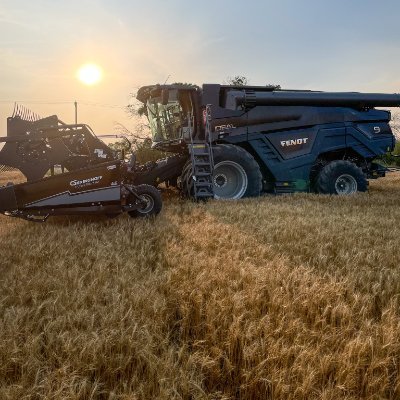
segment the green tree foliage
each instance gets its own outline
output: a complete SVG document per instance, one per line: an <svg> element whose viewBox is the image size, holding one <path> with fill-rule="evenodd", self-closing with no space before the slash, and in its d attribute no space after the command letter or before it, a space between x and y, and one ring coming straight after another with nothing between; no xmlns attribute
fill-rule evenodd
<svg viewBox="0 0 400 400"><path fill-rule="evenodd" d="M137 161L142 164L143 163L150 161L155 161L161 158L165 158L168 154L165 152L159 151L161 150L152 149L152 142L151 138L147 138L142 141L138 142L136 145L135 154L137 158Z"/></svg>
<svg viewBox="0 0 400 400"><path fill-rule="evenodd" d="M382 159L386 165L400 167L400 146L400 142L398 141L395 146L395 148L393 152L389 154L389 153L383 156ZM395 157L395 156L399 156L399 157Z"/></svg>
<svg viewBox="0 0 400 400"><path fill-rule="evenodd" d="M161 158L166 157L167 153L157 150L152 148L152 141L150 137L138 138L132 134L130 135L125 135L131 144L131 147L125 139L122 139L108 145L114 150L119 151L124 153L126 157L133 153L136 155L137 162L141 164L145 163L149 161L155 161Z"/></svg>
<svg viewBox="0 0 400 400"><path fill-rule="evenodd" d="M230 85L239 86L244 86L249 85L249 81L248 78L242 75L237 75L235 76L226 78L226 83Z"/></svg>
<svg viewBox="0 0 400 400"><path fill-rule="evenodd" d="M112 149L118 151L124 151L125 156L128 156L133 153L136 155L137 162L141 164L145 163L149 161L157 161L158 159L166 157L167 153L152 148L152 142L151 138L145 138L144 140L135 142L130 149L124 140L121 140L114 143L108 144Z"/></svg>
<svg viewBox="0 0 400 400"><path fill-rule="evenodd" d="M249 79L245 76L241 75L237 75L232 77L227 77L225 83L229 85L240 86L246 86L250 84L250 83ZM271 87L277 89L281 89L281 87L280 85L272 84L267 84L266 87Z"/></svg>

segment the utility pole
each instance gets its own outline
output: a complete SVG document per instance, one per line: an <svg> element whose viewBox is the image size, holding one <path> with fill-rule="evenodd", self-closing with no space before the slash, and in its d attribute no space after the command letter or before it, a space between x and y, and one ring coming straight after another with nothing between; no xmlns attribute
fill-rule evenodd
<svg viewBox="0 0 400 400"><path fill-rule="evenodd" d="M75 110L75 124L77 124L77 101L74 102Z"/></svg>

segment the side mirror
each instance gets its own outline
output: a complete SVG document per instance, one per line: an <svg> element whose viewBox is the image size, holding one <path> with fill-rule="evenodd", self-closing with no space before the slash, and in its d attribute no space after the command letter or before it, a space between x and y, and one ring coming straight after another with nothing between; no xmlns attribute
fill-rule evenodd
<svg viewBox="0 0 400 400"><path fill-rule="evenodd" d="M161 103L162 105L166 105L168 104L169 96L169 91L166 89L162 89L161 94Z"/></svg>

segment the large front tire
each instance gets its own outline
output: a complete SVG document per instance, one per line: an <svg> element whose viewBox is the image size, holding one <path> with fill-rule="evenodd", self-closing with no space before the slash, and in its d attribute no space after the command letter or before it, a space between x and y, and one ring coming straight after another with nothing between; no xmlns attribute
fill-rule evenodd
<svg viewBox="0 0 400 400"><path fill-rule="evenodd" d="M323 167L317 178L316 185L316 191L322 194L345 195L350 195L359 192L366 192L368 187L368 182L362 170L353 163L346 160L337 160L331 162Z"/></svg>
<svg viewBox="0 0 400 400"><path fill-rule="evenodd" d="M262 175L259 166L251 154L242 148L238 146L227 144L221 144L213 147L214 166L213 181L214 197L217 199L227 199L234 200L246 197L254 197L260 195L262 188ZM193 196L192 166L190 160L184 166L181 177L181 184L183 193L187 196Z"/></svg>
<svg viewBox="0 0 400 400"><path fill-rule="evenodd" d="M262 175L258 164L252 155L242 148L238 146L226 144L222 144L214 147L214 171L213 178L215 199L239 199L245 197L255 197L260 195L262 188Z"/></svg>

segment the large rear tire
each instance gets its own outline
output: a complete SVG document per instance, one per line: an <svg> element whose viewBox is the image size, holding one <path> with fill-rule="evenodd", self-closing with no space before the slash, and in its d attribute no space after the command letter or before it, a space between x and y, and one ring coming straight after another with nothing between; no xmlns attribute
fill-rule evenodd
<svg viewBox="0 0 400 400"><path fill-rule="evenodd" d="M353 163L346 160L337 160L331 162L322 168L317 178L316 185L316 191L322 194L345 195L350 195L359 192L365 192L368 188L368 182L362 170Z"/></svg>
<svg viewBox="0 0 400 400"><path fill-rule="evenodd" d="M144 184L136 186L136 192L139 197L143 200L145 204L141 207L135 210L129 211L128 214L132 217L146 217L159 214L162 208L162 199L160 194L158 190L153 186ZM132 202L136 201L134 200L132 195Z"/></svg>
<svg viewBox="0 0 400 400"><path fill-rule="evenodd" d="M259 166L252 155L242 148L238 146L227 144L221 144L213 147L214 167L213 179L214 189L214 197L217 199L229 199L234 200L246 197L254 197L260 195L262 188L262 175ZM182 171L181 180L181 185L184 195L193 197L192 167L190 159L185 165Z"/></svg>

